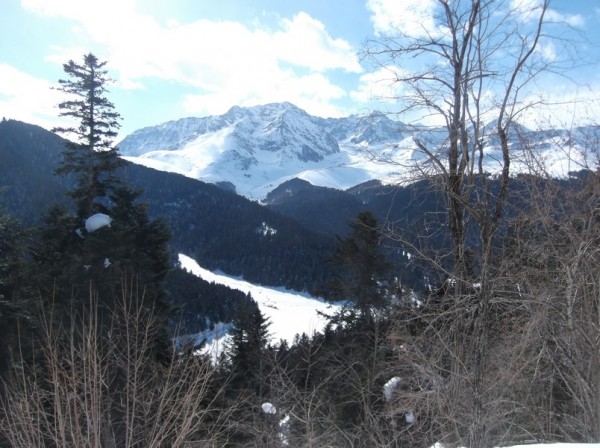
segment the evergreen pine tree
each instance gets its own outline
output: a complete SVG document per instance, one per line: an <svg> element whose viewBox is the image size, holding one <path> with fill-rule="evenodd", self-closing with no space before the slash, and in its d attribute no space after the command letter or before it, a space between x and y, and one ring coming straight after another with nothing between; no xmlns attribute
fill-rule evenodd
<svg viewBox="0 0 600 448"><path fill-rule="evenodd" d="M263 416L260 410L260 405L268 394L267 386L268 368L268 330L269 322L263 315L255 302L248 293L247 300L240 302L232 323L233 327L230 331L231 340L227 345L223 372L229 380L226 394L228 405L233 411L232 418L236 423L229 436L234 446L266 446L260 438L260 431L257 431L257 417Z"/></svg>
<svg viewBox="0 0 600 448"><path fill-rule="evenodd" d="M26 308L27 302L22 290L23 278L23 232L18 222L0 209L0 376L3 375L10 363L11 351L16 348L18 340L17 330L18 326L17 320L22 316L28 314Z"/></svg>
<svg viewBox="0 0 600 448"><path fill-rule="evenodd" d="M234 318L231 333L231 345L229 351L229 364L232 374L232 388L249 389L259 394L260 384L264 371L266 349L268 342L268 328L270 324L256 304L249 296L247 301L241 303Z"/></svg>
<svg viewBox="0 0 600 448"><path fill-rule="evenodd" d="M385 306L387 302L386 295L386 276L391 266L380 251L381 233L376 219L370 211L360 212L355 221L350 224L351 230L347 237L339 240L338 245L330 261L336 271L336 277L324 286L322 293L329 299L340 300L348 300L357 308L361 315L366 316L371 314L371 309Z"/></svg>
<svg viewBox="0 0 600 448"><path fill-rule="evenodd" d="M67 100L60 103L60 116L72 119L77 123L54 130L75 140L65 142L65 150L57 174L71 176L74 186L68 193L74 199L75 217L65 209L52 208L46 216L40 234L40 243L35 253L42 289L52 292L57 301L84 300L92 288L109 313L115 296L124 285L137 285L149 308L167 310L162 304L162 281L169 267L167 244L171 233L162 221L149 219L145 204L139 202L140 192L132 190L119 177L119 167L124 164L113 144L120 117L106 96L109 78L105 69L106 62L101 62L92 54L86 54L82 63L70 61L63 66L68 78L59 80L59 90L66 94Z"/></svg>
<svg viewBox="0 0 600 448"><path fill-rule="evenodd" d="M120 397L132 380L131 361L135 353L148 353L154 356L135 368L135 381L155 380L170 360L170 345L166 328L166 306L163 301L162 282L169 268L167 244L171 234L163 221L150 219L145 204L139 202L140 192L131 189L118 176L122 162L112 141L116 134L119 116L105 96L108 79L104 66L93 54L87 54L82 65L71 61L63 66L69 79L60 81L60 90L68 95L68 100L60 103L61 116L77 120L79 124L55 130L76 140L66 143L62 162L56 174L70 176L74 186L69 193L74 202L74 213L64 207L50 207L39 230L37 243L33 248L32 276L44 303L44 318L62 347L76 348L91 343L91 353L101 353L111 344L120 349L110 356L102 356L100 368L109 373L103 384L103 393L111 403L102 419L106 421L118 446L125 437L125 413ZM42 371L52 371L55 360L42 357L33 360L33 364ZM90 328L92 338L80 332L80 328ZM41 343L50 336L40 332Z"/></svg>
<svg viewBox="0 0 600 448"><path fill-rule="evenodd" d="M96 212L106 212L106 204L102 202L116 184L115 171L123 163L118 154L118 150L112 145L119 126L120 115L114 110L114 105L104 96L107 92L106 85L110 80L105 69L106 61L101 62L92 53L85 55L82 65L71 60L62 66L69 78L59 80L60 85L59 90L67 94L68 100L59 103L60 116L73 119L77 124L64 127L57 127L53 131L61 134L70 139L74 137L76 141L67 142L62 162L57 171L58 174L75 174L76 187L69 193L75 201L78 217L84 219Z"/></svg>

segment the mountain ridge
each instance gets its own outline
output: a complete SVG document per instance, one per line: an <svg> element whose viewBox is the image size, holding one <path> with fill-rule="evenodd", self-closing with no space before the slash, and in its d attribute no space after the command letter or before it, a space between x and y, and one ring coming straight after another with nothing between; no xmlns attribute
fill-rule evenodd
<svg viewBox="0 0 600 448"><path fill-rule="evenodd" d="M273 103L265 105L246 108L235 106L223 115L194 118L189 117L138 130L123 139L118 145L122 155L128 160L161 170L177 172L184 175L214 183L224 182L234 185L237 193L252 199L261 199L276 186L294 177L306 178L311 183L330 183L323 176L337 178L336 185L345 183L350 187L373 178L362 166L356 168L353 155L341 149L340 141L349 140L360 145L362 141L371 143L385 139L394 123L383 114L370 114L371 125L365 128L365 118L351 116L344 119L314 117L290 103Z"/></svg>
<svg viewBox="0 0 600 448"><path fill-rule="evenodd" d="M237 193L252 200L262 201L273 189L293 178L304 179L313 185L344 190L368 181L377 180L388 184L410 180L417 165L427 167L426 155L418 150L416 139L428 146L432 153L443 154L447 147L447 133L444 128L430 128L394 120L380 112L337 118L324 118L312 116L290 103L272 103L264 105L247 107L235 106L221 116L189 117L141 129L124 138L118 145L123 157L130 161L164 171L174 172L210 183L232 185ZM510 143L513 154L512 168L515 173L533 169L545 169L555 176L563 176L588 166L588 147L600 141L600 128L596 126L566 130L533 131L514 123ZM502 162L494 125L484 126L484 169L491 174L500 171Z"/></svg>

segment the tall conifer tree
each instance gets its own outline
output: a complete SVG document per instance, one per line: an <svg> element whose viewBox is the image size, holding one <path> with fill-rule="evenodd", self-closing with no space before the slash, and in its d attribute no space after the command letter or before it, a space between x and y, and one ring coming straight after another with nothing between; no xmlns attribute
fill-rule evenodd
<svg viewBox="0 0 600 448"><path fill-rule="evenodd" d="M372 308L378 308L387 304L385 284L390 266L380 250L381 234L377 220L370 211L365 211L358 214L356 220L350 223L351 231L347 237L339 240L338 246L330 260L336 271L336 277L324 286L323 294L330 299L350 301L364 317L370 315Z"/></svg>
<svg viewBox="0 0 600 448"><path fill-rule="evenodd" d="M60 116L69 118L78 123L63 127L57 127L53 131L75 140L67 143L62 162L56 173L61 174L75 174L75 188L69 193L75 201L79 218L86 218L96 212L104 212L106 207L101 199L107 197L116 182L115 171L122 163L117 150L112 144L120 125L120 115L115 111L114 106L106 97L107 90L106 85L110 80L105 69L106 61L101 62L91 53L84 56L82 65L71 60L62 66L69 78L59 80L60 85L59 90L67 94L68 99L59 104Z"/></svg>
<svg viewBox="0 0 600 448"><path fill-rule="evenodd" d="M229 361L232 374L232 387L254 389L258 393L266 359L265 356L268 343L268 335L270 322L264 316L254 301L248 296L247 301L240 304L233 322L233 327L231 331L231 345L229 349Z"/></svg>
<svg viewBox="0 0 600 448"><path fill-rule="evenodd" d="M66 100L59 104L60 116L70 119L69 125L53 129L68 138L57 174L71 177L74 185L69 194L74 200L75 216L71 218L66 210L55 210L47 215L41 235L42 242L36 254L46 281L54 281L72 296L89 294L90 284L102 301L110 305L115 295L120 293L122 282L131 282L126 277L135 276L136 281L144 291L144 296L150 307L155 307L162 294L161 283L170 265L167 245L170 235L168 228L162 221L149 219L145 205L139 202L140 191L133 190L119 178L120 167L125 164L113 142L119 128L120 116L107 96L110 79L105 68L106 63L90 53L84 56L82 64L70 61L63 66L67 79L61 79L57 89L65 93Z"/></svg>
<svg viewBox="0 0 600 448"><path fill-rule="evenodd" d="M0 378L10 363L10 352L18 345L17 322L19 317L27 314L27 300L22 290L23 276L23 232L19 223L7 214L0 207Z"/></svg>

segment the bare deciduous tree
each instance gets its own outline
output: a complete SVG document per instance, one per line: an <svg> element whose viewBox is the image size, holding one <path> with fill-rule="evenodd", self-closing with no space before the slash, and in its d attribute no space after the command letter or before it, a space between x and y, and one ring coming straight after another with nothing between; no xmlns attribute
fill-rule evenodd
<svg viewBox="0 0 600 448"><path fill-rule="evenodd" d="M438 185L444 199L447 212L444 227L449 233L451 244L450 260L429 259L449 277L444 288L443 305L426 320L430 336L439 349L429 353L434 357L423 365L434 366L445 380L438 385L444 389L440 412L452 423L442 430L454 434L457 441L475 447L491 446L493 436L491 425L499 415L495 396L490 391L488 362L492 308L498 290L495 266L495 240L502 222L511 177L511 165L518 128L517 119L524 110L535 105L535 101L527 100L528 87L550 64L539 49L546 37L542 32L550 0L543 0L532 9L526 10L517 2L490 0L436 0L434 22L408 31L398 29L366 43L364 56L391 75L403 113L418 111L443 123L447 139L441 147L434 147L425 139L415 138L414 145L425 157L412 167L416 176L425 177ZM490 155L490 146L496 147L496 156Z"/></svg>

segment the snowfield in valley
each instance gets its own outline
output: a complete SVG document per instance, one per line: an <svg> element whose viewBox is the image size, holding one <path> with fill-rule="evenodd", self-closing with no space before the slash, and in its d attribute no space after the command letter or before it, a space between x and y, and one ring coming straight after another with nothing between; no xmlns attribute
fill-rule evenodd
<svg viewBox="0 0 600 448"><path fill-rule="evenodd" d="M269 332L273 344L283 339L292 344L296 334L305 333L309 336L323 329L327 320L321 313L328 314L334 313L338 306L303 293L282 288L274 288L255 285L238 278L234 278L220 273L214 273L202 268L194 259L179 253L179 261L182 268L199 277L209 282L225 285L231 288L250 294L257 303L262 313L270 321ZM215 347L222 346L224 334L219 328L220 333L216 338L212 338L212 343Z"/></svg>

